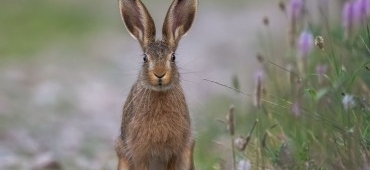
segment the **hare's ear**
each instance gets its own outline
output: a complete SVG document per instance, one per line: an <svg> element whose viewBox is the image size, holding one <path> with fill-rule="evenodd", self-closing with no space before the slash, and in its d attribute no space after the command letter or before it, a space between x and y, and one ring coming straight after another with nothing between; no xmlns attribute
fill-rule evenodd
<svg viewBox="0 0 370 170"><path fill-rule="evenodd" d="M154 22L152 18L143 3L139 0L119 0L119 6L121 15L127 29L132 36L139 41L140 44L144 50L146 49L149 43L155 41L155 27Z"/></svg>
<svg viewBox="0 0 370 170"><path fill-rule="evenodd" d="M167 13L164 23L162 32L163 36L163 40L167 42L172 48L176 49L177 46L179 41L187 32L190 28L193 22L198 5L198 0L174 0L171 5Z"/></svg>

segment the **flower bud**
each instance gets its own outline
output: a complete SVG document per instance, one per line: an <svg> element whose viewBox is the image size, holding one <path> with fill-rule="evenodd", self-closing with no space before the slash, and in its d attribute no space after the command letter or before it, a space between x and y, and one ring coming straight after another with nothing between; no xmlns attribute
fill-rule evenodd
<svg viewBox="0 0 370 170"><path fill-rule="evenodd" d="M318 35L315 39L315 44L320 50L324 50L324 41L323 37L319 36Z"/></svg>
<svg viewBox="0 0 370 170"><path fill-rule="evenodd" d="M298 52L300 57L304 58L308 56L310 54L314 47L314 39L312 33L308 30L304 30L300 35L298 41Z"/></svg>
<svg viewBox="0 0 370 170"><path fill-rule="evenodd" d="M246 138L245 138L241 136L237 138L236 138L234 142L236 147L239 151L244 151L247 145L247 143Z"/></svg>
<svg viewBox="0 0 370 170"><path fill-rule="evenodd" d="M254 101L254 105L256 108L260 108L262 104L262 99L263 89L262 85L264 80L264 74L263 70L260 70L255 73L255 86Z"/></svg>

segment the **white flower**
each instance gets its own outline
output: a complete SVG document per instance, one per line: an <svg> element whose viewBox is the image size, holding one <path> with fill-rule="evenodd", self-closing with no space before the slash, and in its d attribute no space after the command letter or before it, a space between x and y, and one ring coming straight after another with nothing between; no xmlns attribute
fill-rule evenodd
<svg viewBox="0 0 370 170"><path fill-rule="evenodd" d="M350 109L354 108L356 105L354 98L354 96L353 95L345 94L345 95L342 100L343 105L345 110L348 111Z"/></svg>
<svg viewBox="0 0 370 170"><path fill-rule="evenodd" d="M237 170L250 170L251 168L251 164L249 160L240 160L238 164Z"/></svg>

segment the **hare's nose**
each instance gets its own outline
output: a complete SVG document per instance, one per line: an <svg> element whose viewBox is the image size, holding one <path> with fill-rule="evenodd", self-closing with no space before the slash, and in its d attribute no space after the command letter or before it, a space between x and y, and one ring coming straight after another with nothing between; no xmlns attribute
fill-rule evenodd
<svg viewBox="0 0 370 170"><path fill-rule="evenodd" d="M163 78L166 74L167 73L159 74L154 73L155 76L160 79L161 78Z"/></svg>

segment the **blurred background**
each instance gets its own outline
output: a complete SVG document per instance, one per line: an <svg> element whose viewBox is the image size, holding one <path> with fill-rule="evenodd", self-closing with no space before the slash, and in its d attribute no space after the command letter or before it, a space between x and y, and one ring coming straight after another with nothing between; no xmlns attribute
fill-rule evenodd
<svg viewBox="0 0 370 170"><path fill-rule="evenodd" d="M1 0L0 7L0 169L5 170L38 169L98 170L107 169L115 169L117 161L114 149L114 140L118 136L123 104L132 85L136 79L142 60L142 53L138 43L129 35L121 21L117 0L104 1L98 0L31 0ZM200 0L199 8L195 22L187 36L183 38L177 52L178 65L181 69L182 81L192 116L195 136L197 141L195 159L197 169L209 169L224 156L222 150L215 149L218 141L228 140L221 132L225 132L223 125L217 122L216 118L223 118L231 104L238 100L242 109L246 110L251 102L250 98L222 86L203 80L206 79L232 86L232 77L236 77L241 90L252 94L254 85L253 75L257 67L256 55L269 43L274 44L274 54L279 55L287 49L288 22L287 15L278 8L279 0ZM143 0L153 17L159 34L170 0L155 1ZM340 17L337 9L342 8L333 1L329 11L334 11L333 22L338 22ZM312 6L317 6L318 0L307 2ZM313 20L320 20L319 15L312 14Z"/></svg>

